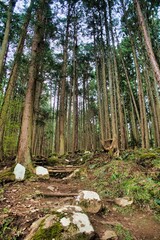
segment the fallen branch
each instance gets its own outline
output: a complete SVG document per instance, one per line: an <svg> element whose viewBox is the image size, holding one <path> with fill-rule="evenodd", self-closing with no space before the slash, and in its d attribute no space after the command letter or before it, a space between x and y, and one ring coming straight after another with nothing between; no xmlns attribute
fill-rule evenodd
<svg viewBox="0 0 160 240"><path fill-rule="evenodd" d="M49 169L49 171L48 169L49 173L70 173L74 171L75 170L69 169L55 169L53 170Z"/></svg>
<svg viewBox="0 0 160 240"><path fill-rule="evenodd" d="M45 193L39 192L41 193L37 193L36 196L38 197L42 196L40 197L47 197L45 198L54 197L73 197L78 196L78 193Z"/></svg>

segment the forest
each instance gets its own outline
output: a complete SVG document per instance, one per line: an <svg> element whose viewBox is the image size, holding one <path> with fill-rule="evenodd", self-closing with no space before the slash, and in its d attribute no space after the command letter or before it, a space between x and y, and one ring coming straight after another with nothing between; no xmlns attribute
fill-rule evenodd
<svg viewBox="0 0 160 240"><path fill-rule="evenodd" d="M60 173L70 173L67 163L71 165L73 169L83 164L90 170L95 168L100 171L102 166L112 171L112 180L117 182L117 170L122 178L121 173L131 167L132 163L125 168L116 168L123 160L128 161L132 160L136 161L137 167L143 168L141 174L147 171L146 178L151 180L153 184L151 188L145 185L149 200L145 199L146 195L136 200L149 201L151 195L157 205L153 207L154 211L159 211L160 199L159 192L160 146L160 0L8 0L0 0L0 171L0 184L13 183L13 177L10 171L16 163L24 166L28 172L26 178L34 173L36 164L44 165L45 160L50 167L63 165L64 169L59 169ZM123 195L133 196L137 189L127 190L131 185L126 185L126 192L114 192L114 198ZM132 171L137 171L135 166L125 175L127 179ZM103 198L104 192L97 185L97 190ZM25 239L52 239L53 238L35 237ZM122 234L122 237L113 239L131 240ZM133 239L151 239L150 236L143 238L138 237ZM160 236L155 233L155 239L159 239ZM103 171L98 173L103 179ZM112 164L109 169L106 164ZM103 183L99 179L99 186ZM3 233L0 238L5 239ZM154 186L157 191L153 193ZM87 177L82 174L82 179ZM52 173L58 170L52 169ZM77 184L77 189L81 187Z"/></svg>

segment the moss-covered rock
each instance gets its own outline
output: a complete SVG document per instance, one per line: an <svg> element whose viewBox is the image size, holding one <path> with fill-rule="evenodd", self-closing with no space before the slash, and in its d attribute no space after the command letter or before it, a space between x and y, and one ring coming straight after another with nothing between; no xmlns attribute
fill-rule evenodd
<svg viewBox="0 0 160 240"><path fill-rule="evenodd" d="M46 215L45 217L39 219L31 225L30 232L26 237L25 240L53 240L51 239L60 240L89 240L91 236L91 235L95 234L94 230L86 214L84 214L80 208L76 206L67 206L65 207L60 209L54 212L50 215Z"/></svg>

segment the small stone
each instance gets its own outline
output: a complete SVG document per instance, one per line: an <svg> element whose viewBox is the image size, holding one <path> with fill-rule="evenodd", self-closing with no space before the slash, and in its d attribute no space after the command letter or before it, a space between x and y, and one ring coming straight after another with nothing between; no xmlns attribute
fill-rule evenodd
<svg viewBox="0 0 160 240"><path fill-rule="evenodd" d="M116 198L115 201L116 204L123 207L130 205L133 203L133 198L125 197L121 198Z"/></svg>
<svg viewBox="0 0 160 240"><path fill-rule="evenodd" d="M36 175L44 176L49 175L48 169L41 166L37 166L39 167L36 167Z"/></svg>
<svg viewBox="0 0 160 240"><path fill-rule="evenodd" d="M25 167L22 165L18 163L15 167L14 169L15 179L18 180L24 180L25 174Z"/></svg>
<svg viewBox="0 0 160 240"><path fill-rule="evenodd" d="M111 239L114 240L112 239L116 240L118 239L118 238L115 232L114 231L106 230L103 235L101 239L102 240L106 240Z"/></svg>
<svg viewBox="0 0 160 240"><path fill-rule="evenodd" d="M16 189L12 189L12 192L16 192L18 190Z"/></svg>
<svg viewBox="0 0 160 240"><path fill-rule="evenodd" d="M54 192L55 191L55 187L49 186L46 188Z"/></svg>

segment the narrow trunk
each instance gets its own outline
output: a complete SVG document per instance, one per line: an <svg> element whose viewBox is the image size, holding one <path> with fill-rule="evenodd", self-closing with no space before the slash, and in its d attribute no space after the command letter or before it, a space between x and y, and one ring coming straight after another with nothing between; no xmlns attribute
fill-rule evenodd
<svg viewBox="0 0 160 240"><path fill-rule="evenodd" d="M70 138L71 134L71 114L72 98L72 92L73 80L71 77L70 82L70 88L68 103L68 112L67 117L68 115L67 122L67 152L71 151L71 136Z"/></svg>
<svg viewBox="0 0 160 240"><path fill-rule="evenodd" d="M104 112L105 122L104 122L106 127L104 128L106 129L105 132L105 138L108 139L110 138L111 134L110 129L109 114L108 106L109 106L108 102L107 83L106 74L105 61L104 56L104 52L102 52L101 60L102 72L103 89L103 97L104 101L103 99L104 105ZM103 49L102 51L104 51Z"/></svg>
<svg viewBox="0 0 160 240"><path fill-rule="evenodd" d="M0 53L0 84L1 82L1 81L3 73L3 67L4 59L5 57L8 44L10 30L10 26L12 17L13 10L16 3L16 0L10 0L7 14L7 20L6 24L5 31L3 39L1 48Z"/></svg>
<svg viewBox="0 0 160 240"><path fill-rule="evenodd" d="M156 110L156 105L155 103L153 94L151 81L148 76L149 76L147 69L145 72L145 77L147 85L148 95L150 102L151 113L153 126L154 131L154 135L155 147L159 147L160 145L160 131L158 121L158 117L157 113L158 114Z"/></svg>
<svg viewBox="0 0 160 240"><path fill-rule="evenodd" d="M58 85L57 103L56 106L57 106L56 111L56 118L55 116L56 120L55 133L55 138L54 147L56 154L59 150L59 103L60 95L59 97L60 93L60 82Z"/></svg>
<svg viewBox="0 0 160 240"><path fill-rule="evenodd" d="M35 143L37 128L37 120L39 112L39 108L40 98L42 90L42 82L43 81L39 80L37 81L36 82L35 98L34 101L33 121L32 140L32 153L35 154Z"/></svg>
<svg viewBox="0 0 160 240"><path fill-rule="evenodd" d="M112 72L111 61L109 57L108 58L108 64L109 80L109 84L110 96L111 112L111 118L112 134L112 138L115 135L117 135L117 130L116 121L115 110L114 105L115 107L114 101L115 97L113 96L115 95L113 81Z"/></svg>
<svg viewBox="0 0 160 240"><path fill-rule="evenodd" d="M131 100L131 108L129 112L130 113L131 125L131 135L132 133L131 138L131 142L133 146L138 146L139 144L139 138L137 125L135 117L135 109L133 108L133 104Z"/></svg>
<svg viewBox="0 0 160 240"><path fill-rule="evenodd" d="M74 152L78 150L78 86L77 69L77 21L75 18L74 25L74 39L73 56L73 132L72 149L72 154L74 154ZM76 19L76 16L75 17Z"/></svg>

